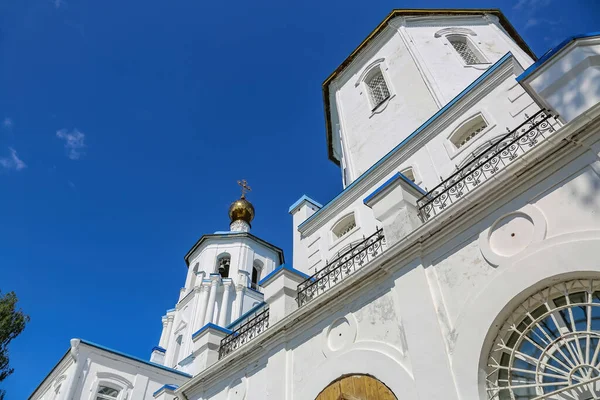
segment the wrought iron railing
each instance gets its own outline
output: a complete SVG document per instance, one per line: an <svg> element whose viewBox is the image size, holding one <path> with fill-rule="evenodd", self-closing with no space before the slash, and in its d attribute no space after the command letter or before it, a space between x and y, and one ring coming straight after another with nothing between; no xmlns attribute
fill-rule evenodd
<svg viewBox="0 0 600 400"><path fill-rule="evenodd" d="M385 245L385 238L383 233L383 229L377 229L375 233L353 246L348 250L332 261L327 263L325 267L298 285L297 298L298 307L300 307L322 294L338 283L346 278L371 260L383 253Z"/></svg>
<svg viewBox="0 0 600 400"><path fill-rule="evenodd" d="M267 307L266 309L237 327L233 332L221 340L219 351L219 359L223 358L235 350L239 348L265 331L269 325L269 308Z"/></svg>
<svg viewBox="0 0 600 400"><path fill-rule="evenodd" d="M226 328L232 331L239 330L240 327L245 324L250 320L253 319L258 315L264 311L270 306L265 302L261 302L253 307L244 314L239 318L231 323Z"/></svg>
<svg viewBox="0 0 600 400"><path fill-rule="evenodd" d="M424 222L437 215L459 200L467 193L475 189L517 158L521 154L525 153L555 130L552 125L556 122L555 117L546 110L541 110L531 117L526 116L527 120L522 124L496 141L491 146L476 157L417 201L420 219Z"/></svg>

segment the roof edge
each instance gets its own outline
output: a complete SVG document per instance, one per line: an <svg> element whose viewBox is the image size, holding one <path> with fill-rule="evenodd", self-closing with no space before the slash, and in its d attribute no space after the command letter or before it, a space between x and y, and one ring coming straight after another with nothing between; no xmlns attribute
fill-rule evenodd
<svg viewBox="0 0 600 400"><path fill-rule="evenodd" d="M350 54L324 81L322 85L322 91L324 106L326 133L326 139L328 150L328 158L337 165L340 166L340 161L335 158L333 148L333 134L330 115L331 107L329 100L329 85L354 59L373 39L381 33L391 19L401 15L415 16L437 14L473 15L484 14L491 14L497 16L501 25L520 47L524 51L536 62L538 58L532 50L505 16L500 9L393 9L385 18Z"/></svg>
<svg viewBox="0 0 600 400"><path fill-rule="evenodd" d="M278 253L280 257L280 264L283 264L285 261L284 257L284 253L282 249L248 232L221 232L223 233L208 234L202 235L195 244L191 247L189 251L185 254L184 259L187 267L189 267L189 258L194 251L201 245L203 241L213 238L242 237L247 237L255 240L260 243L269 247Z"/></svg>

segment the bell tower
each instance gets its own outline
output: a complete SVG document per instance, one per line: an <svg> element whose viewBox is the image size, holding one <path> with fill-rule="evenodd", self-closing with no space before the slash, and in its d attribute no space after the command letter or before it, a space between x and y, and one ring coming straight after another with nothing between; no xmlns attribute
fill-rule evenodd
<svg viewBox="0 0 600 400"><path fill-rule="evenodd" d="M180 290L178 303L162 317L163 328L158 346L153 349L151 361L189 373L195 373L194 361L198 355L194 353L193 335L207 325L228 329L244 318L246 314L262 304L264 296L258 282L284 262L283 251L277 247L249 233L255 214L254 206L246 199L246 195L251 189L245 179L237 182L241 187L241 196L230 205L228 212L230 223L230 230L203 235L192 247L184 257L188 270L185 285Z"/></svg>

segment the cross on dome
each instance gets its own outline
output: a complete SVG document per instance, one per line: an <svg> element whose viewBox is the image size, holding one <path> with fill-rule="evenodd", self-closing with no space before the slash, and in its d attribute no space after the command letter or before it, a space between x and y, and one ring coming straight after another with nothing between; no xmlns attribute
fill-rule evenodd
<svg viewBox="0 0 600 400"><path fill-rule="evenodd" d="M245 195L246 193L251 191L252 190L250 186L248 185L246 180L244 179L236 181L241 188L241 193L242 191L241 198L244 199L245 197Z"/></svg>

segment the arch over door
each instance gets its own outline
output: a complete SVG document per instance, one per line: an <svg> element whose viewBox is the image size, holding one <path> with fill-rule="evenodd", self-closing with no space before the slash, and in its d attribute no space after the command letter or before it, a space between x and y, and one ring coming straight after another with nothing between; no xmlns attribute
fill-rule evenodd
<svg viewBox="0 0 600 400"><path fill-rule="evenodd" d="M392 393L390 389L377 379L367 375L350 375L341 378L333 382L328 386L317 396L316 400L397 400L396 396Z"/></svg>

